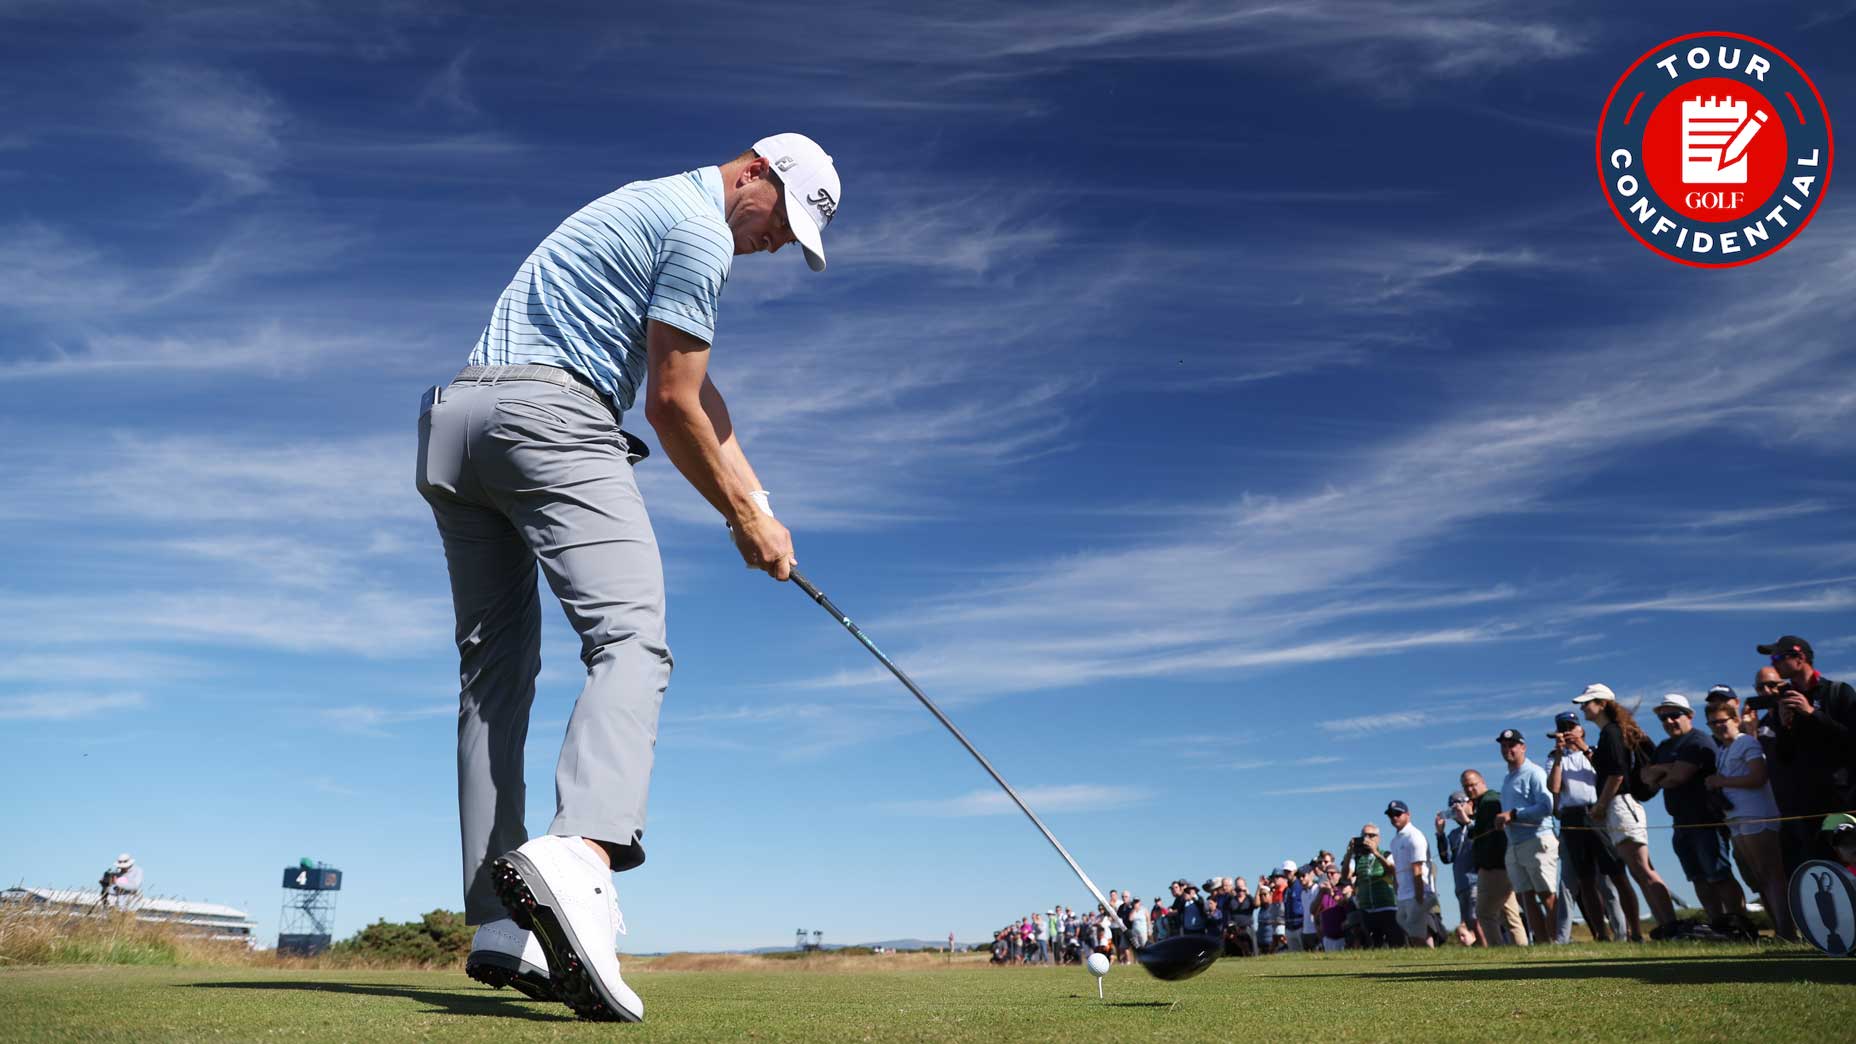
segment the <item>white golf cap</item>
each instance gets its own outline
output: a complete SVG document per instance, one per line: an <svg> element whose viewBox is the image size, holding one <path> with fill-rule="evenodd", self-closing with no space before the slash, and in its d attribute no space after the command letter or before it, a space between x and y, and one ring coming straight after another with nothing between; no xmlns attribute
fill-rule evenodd
<svg viewBox="0 0 1856 1044"><path fill-rule="evenodd" d="M1581 705L1596 700L1605 700L1616 702L1616 697L1613 691L1604 684L1594 683L1587 686L1582 693L1572 699L1572 704Z"/></svg>
<svg viewBox="0 0 1856 1044"><path fill-rule="evenodd" d="M1297 871L1297 864L1291 859L1289 860L1285 860L1282 867L1283 870L1293 873Z"/></svg>
<svg viewBox="0 0 1856 1044"><path fill-rule="evenodd" d="M125 852L120 854L116 860L116 866L120 868L127 868L133 865L134 860L131 854Z"/></svg>
<svg viewBox="0 0 1856 1044"><path fill-rule="evenodd" d="M1693 710L1691 703L1683 694L1670 693L1664 695L1656 706L1656 710L1660 711L1664 709L1675 709L1691 715Z"/></svg>
<svg viewBox="0 0 1856 1044"><path fill-rule="evenodd" d="M832 219L841 200L841 183L832 159L816 142L802 134L788 132L772 135L757 141L753 147L756 153L770 161L774 174L784 188L789 225L805 254L808 265L814 272L824 270L826 263L821 234Z"/></svg>

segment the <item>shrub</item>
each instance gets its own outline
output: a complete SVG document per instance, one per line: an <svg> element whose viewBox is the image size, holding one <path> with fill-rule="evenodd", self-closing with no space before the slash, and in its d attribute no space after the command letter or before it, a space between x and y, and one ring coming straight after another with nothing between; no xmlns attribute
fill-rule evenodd
<svg viewBox="0 0 1856 1044"><path fill-rule="evenodd" d="M474 930L465 924L464 915L455 911L433 910L416 922L389 923L382 919L332 946L328 955L337 963L352 961L369 964L432 967L458 965L468 954Z"/></svg>

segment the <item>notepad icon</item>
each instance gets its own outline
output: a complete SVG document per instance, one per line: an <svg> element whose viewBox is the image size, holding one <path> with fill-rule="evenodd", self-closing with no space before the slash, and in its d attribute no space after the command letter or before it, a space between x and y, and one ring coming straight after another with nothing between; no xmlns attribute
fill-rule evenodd
<svg viewBox="0 0 1856 1044"><path fill-rule="evenodd" d="M1689 184L1745 184L1748 180L1746 150L1769 118L1764 110L1754 110L1749 118L1747 102L1740 100L1696 97L1682 102L1681 122L1683 182Z"/></svg>

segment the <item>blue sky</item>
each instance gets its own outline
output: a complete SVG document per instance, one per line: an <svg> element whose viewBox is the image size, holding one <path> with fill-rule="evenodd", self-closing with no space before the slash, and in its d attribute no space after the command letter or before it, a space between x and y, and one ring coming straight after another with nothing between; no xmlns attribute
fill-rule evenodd
<svg viewBox="0 0 1856 1044"><path fill-rule="evenodd" d="M1774 258L1728 271L1689 270L1651 254L1617 225L1594 179L1592 133L1607 91L1629 62L1666 37L1719 27L1772 41L1812 74L1835 120L1856 111L1856 4L1512 5L1464 0L1298 4L808 4L528 5L137 4L0 0L0 254L15 277L0 301L0 539L0 779L9 795L0 882L83 884L124 848L142 858L152 891L244 905L275 933L278 868L309 854L348 871L337 930L458 906L449 606L441 551L411 479L418 393L456 371L517 263L565 214L621 183L719 162L770 131L803 130L836 155L846 185L822 277L794 254L739 259L725 295L712 367L808 573L916 677L1025 793L1103 888L1242 873L1337 846L1395 797L1429 818L1465 766L1495 772L1500 728L1539 732L1584 683L1603 680L1631 699L1751 681L1755 642L1803 633L1833 676L1856 654L1856 477L1848 432L1856 402L1856 223L1834 183L1812 226ZM900 686L796 590L742 570L715 517L659 454L639 473L664 547L676 672L665 707L644 868L620 879L633 951L780 944L802 925L834 940L981 935L1013 915L1085 897L1066 869ZM577 643L551 613L529 752L531 829L552 814L552 762L578 683Z"/></svg>

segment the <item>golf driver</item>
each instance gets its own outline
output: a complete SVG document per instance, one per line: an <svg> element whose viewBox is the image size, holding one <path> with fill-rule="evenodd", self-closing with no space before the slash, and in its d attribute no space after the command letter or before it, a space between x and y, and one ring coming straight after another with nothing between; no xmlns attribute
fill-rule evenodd
<svg viewBox="0 0 1856 1044"><path fill-rule="evenodd" d="M1064 860L1104 910L1114 927L1125 929L1125 925L1099 889L1038 816L993 766L924 692L845 614L796 568L791 574L792 581L838 622L886 667L955 738L1005 792ZM1205 970L1218 957L1220 949L1210 937L1179 936L1148 945L1136 952L1136 957L1148 972L1158 978L1173 980L1188 978Z"/></svg>

